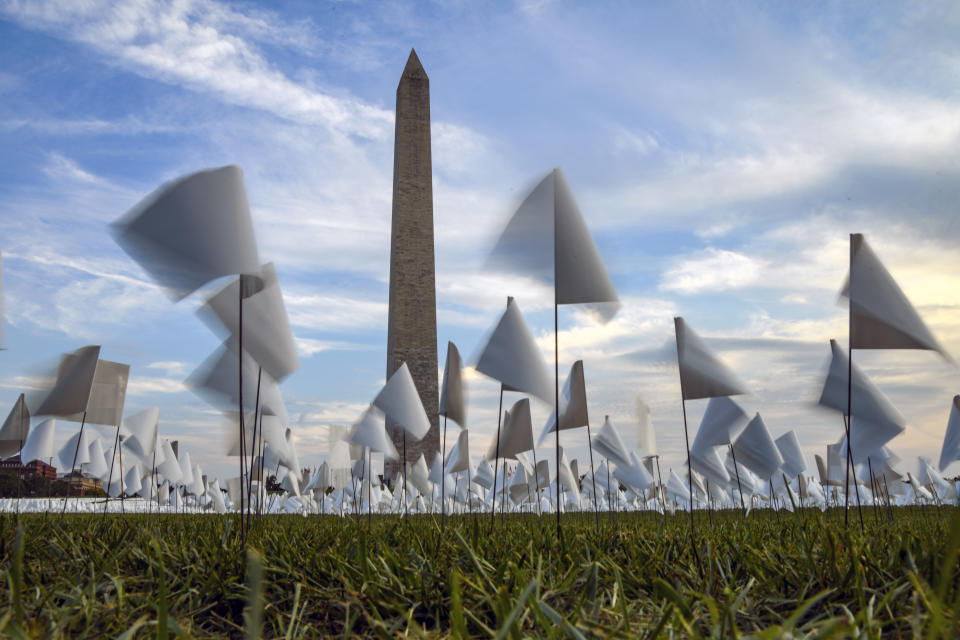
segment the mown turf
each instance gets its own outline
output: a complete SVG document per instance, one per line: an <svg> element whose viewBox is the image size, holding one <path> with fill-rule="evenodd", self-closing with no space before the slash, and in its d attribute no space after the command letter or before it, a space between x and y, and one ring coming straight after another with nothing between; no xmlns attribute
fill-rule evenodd
<svg viewBox="0 0 960 640"><path fill-rule="evenodd" d="M30 637L281 637L348 636L649 637L957 637L960 594L957 551L960 546L959 510L900 508L891 523L884 514L866 513L866 533L861 535L854 511L847 530L835 513L806 512L804 517L753 511L744 523L739 512L697 513L696 556L691 549L688 515L620 514L615 521L601 516L599 534L592 514L564 516L562 544L557 541L553 517L500 516L491 535L489 518L454 517L441 532L439 518L420 516L405 518L272 517L255 522L249 540L250 556L239 551L234 520L212 516L60 516L21 515L22 544L15 515L0 516L0 566L4 570L0 598L10 605L0 618L0 633Z"/></svg>

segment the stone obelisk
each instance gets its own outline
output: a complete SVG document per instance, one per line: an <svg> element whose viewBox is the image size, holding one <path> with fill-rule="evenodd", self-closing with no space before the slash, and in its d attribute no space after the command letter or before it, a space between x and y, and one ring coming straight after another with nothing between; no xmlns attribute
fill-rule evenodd
<svg viewBox="0 0 960 640"><path fill-rule="evenodd" d="M387 379L406 361L431 424L428 434L418 442L408 434L406 438L406 457L408 466L414 464L422 453L429 465L440 448L438 420L438 370L431 146L429 80L415 52L411 50L397 89L396 100L393 192L387 356ZM403 455L403 429L387 424L398 452ZM402 468L402 458L397 466Z"/></svg>

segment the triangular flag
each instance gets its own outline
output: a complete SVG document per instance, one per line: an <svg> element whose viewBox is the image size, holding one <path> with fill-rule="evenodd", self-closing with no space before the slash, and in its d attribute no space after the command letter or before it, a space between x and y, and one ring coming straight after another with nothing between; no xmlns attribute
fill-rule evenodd
<svg viewBox="0 0 960 640"><path fill-rule="evenodd" d="M555 168L537 184L511 218L496 244L487 265L512 271L517 271L554 285L556 304L603 304L600 315L609 320L619 307L618 299L605 267L562 172Z"/></svg>
<svg viewBox="0 0 960 640"><path fill-rule="evenodd" d="M90 444L92 440L89 430L80 430L72 435L60 449L58 455L62 468L73 468L90 462L89 453Z"/></svg>
<svg viewBox="0 0 960 640"><path fill-rule="evenodd" d="M784 462L779 450L761 416L758 412L733 443L733 448L737 458L738 464L742 464L755 473L763 480L769 480Z"/></svg>
<svg viewBox="0 0 960 640"><path fill-rule="evenodd" d="M694 471L698 472L718 485L725 485L731 481L730 477L725 466L723 457L720 454L721 447L713 446L697 449L691 447L690 459L691 465Z"/></svg>
<svg viewBox="0 0 960 640"><path fill-rule="evenodd" d="M130 431L131 435L125 439L124 444L128 449L141 458L146 463L150 463L147 459L153 456L156 445L158 429L159 410L156 406L134 414L124 419L124 426Z"/></svg>
<svg viewBox="0 0 960 640"><path fill-rule="evenodd" d="M422 453L415 463L409 467L409 483L414 487L423 495L429 496L433 489L432 484L429 478L430 472Z"/></svg>
<svg viewBox="0 0 960 640"><path fill-rule="evenodd" d="M35 413L35 415L56 415L71 420L74 415L83 413L87 409L99 356L100 346L86 346L74 353L76 357L69 361L68 365L60 368L56 382Z"/></svg>
<svg viewBox="0 0 960 640"><path fill-rule="evenodd" d="M613 473L614 477L625 485L641 491L643 491L655 484L653 479L637 456L635 452L630 452L630 465L618 465Z"/></svg>
<svg viewBox="0 0 960 640"><path fill-rule="evenodd" d="M565 430L583 427L589 424L583 364L582 360L577 360L572 366L560 396L560 430ZM556 414L554 410L545 425L538 440L539 445L543 443L549 434L556 431Z"/></svg>
<svg viewBox="0 0 960 640"><path fill-rule="evenodd" d="M53 417L42 422L31 430L21 451L21 464L26 465L36 460L49 463L54 456L54 434L56 421Z"/></svg>
<svg viewBox="0 0 960 640"><path fill-rule="evenodd" d="M447 458L444 470L445 474L453 474L469 469L469 443L468 432L465 428L460 433L457 441Z"/></svg>
<svg viewBox="0 0 960 640"><path fill-rule="evenodd" d="M281 381L298 368L299 364L293 333L290 327L275 269L272 263L267 263L258 270L257 276L262 284L262 289L243 300L243 348L274 380ZM239 324L239 293L240 279L233 281L208 300L207 305L233 337L238 336Z"/></svg>
<svg viewBox="0 0 960 640"><path fill-rule="evenodd" d="M516 458L517 454L533 449L532 422L529 398L524 398L517 401L506 414L507 418L503 421L498 452L496 437L492 439L486 456L486 460L493 460L498 453L500 458Z"/></svg>
<svg viewBox="0 0 960 640"><path fill-rule="evenodd" d="M635 400L635 407L637 415L638 424L637 437L636 442L631 446L629 442L627 444L638 451L644 456L651 456L657 454L656 436L653 428L650 408L638 395Z"/></svg>
<svg viewBox="0 0 960 640"><path fill-rule="evenodd" d="M364 413L358 421L352 426L349 438L350 443L363 446L375 451L382 452L388 459L395 460L400 456L386 432L381 417L375 407L371 406Z"/></svg>
<svg viewBox="0 0 960 640"><path fill-rule="evenodd" d="M182 480L183 474L176 455L169 441L164 439L161 444L164 455L164 459L162 463L158 463L158 472L172 484L177 484Z"/></svg>
<svg viewBox="0 0 960 640"><path fill-rule="evenodd" d="M105 425L115 427L122 422L122 417L129 374L130 366L126 364L99 359L96 366L88 402L85 411L85 420L88 424ZM61 371L66 370L77 356L73 355L66 355L61 363ZM83 413L78 412L71 416L64 416L63 419L79 422L84 419Z"/></svg>
<svg viewBox="0 0 960 640"><path fill-rule="evenodd" d="M181 299L207 282L223 276L256 273L259 268L255 238L241 171L236 165L197 172L166 184L146 197L112 226L116 241L175 300Z"/></svg>
<svg viewBox="0 0 960 640"><path fill-rule="evenodd" d="M430 424L415 384L405 361L393 374L374 400L373 405L380 409L385 414L389 421L402 428L418 440L423 438L430 429Z"/></svg>
<svg viewBox="0 0 960 640"><path fill-rule="evenodd" d="M452 420L462 427L466 428L466 420L465 397L462 378L462 361L457 348L454 343L449 341L441 391L439 413Z"/></svg>
<svg viewBox="0 0 960 640"><path fill-rule="evenodd" d="M726 396L710 397L698 430L691 451L700 452L712 447L730 444L736 440L747 424L748 418L745 412L737 403Z"/></svg>
<svg viewBox="0 0 960 640"><path fill-rule="evenodd" d="M849 362L846 354L838 345L834 339L830 341L832 357L820 399L819 404L837 410L846 416L848 408L848 401L852 403L852 422L850 426L850 436L852 443L853 464L858 464L865 460L865 457L905 430L905 420L885 396L856 365L852 366L852 389L848 390L848 372Z"/></svg>
<svg viewBox="0 0 960 640"><path fill-rule="evenodd" d="M862 234L851 234L851 262L848 280L841 295L849 297L851 306L850 323L850 337L852 348L867 349L917 349L938 351L945 359L952 360L928 329L901 289L869 246Z"/></svg>
<svg viewBox="0 0 960 640"><path fill-rule="evenodd" d="M554 385L540 350L526 325L516 302L511 299L508 303L507 308L490 337L483 350L476 366L477 371L497 380L514 390L532 395L548 403L554 403Z"/></svg>
<svg viewBox="0 0 960 640"><path fill-rule="evenodd" d="M951 410L945 434L939 462L939 469L942 473L950 463L960 458L960 395L955 395L951 404Z"/></svg>
<svg viewBox="0 0 960 640"><path fill-rule="evenodd" d="M0 429L0 459L6 458L16 454L24 444L29 433L30 415L23 392L21 393Z"/></svg>
<svg viewBox="0 0 960 640"><path fill-rule="evenodd" d="M487 462L486 458L483 458L474 473L472 479L473 482L487 489L492 488L493 478L493 471Z"/></svg>
<svg viewBox="0 0 960 640"><path fill-rule="evenodd" d="M728 367L717 358L698 335L688 327L682 317L674 317L682 395L684 400L734 395L746 393L746 387Z"/></svg>
<svg viewBox="0 0 960 640"><path fill-rule="evenodd" d="M609 420L609 416L605 416L604 423L593 440L593 447L602 456L613 462L618 466L628 467L632 464L629 453L619 433Z"/></svg>
<svg viewBox="0 0 960 640"><path fill-rule="evenodd" d="M109 472L109 466L106 461L104 454L103 443L100 438L95 438L90 444L88 450L88 463L85 464L83 470L91 476L96 478L105 479Z"/></svg>
<svg viewBox="0 0 960 640"><path fill-rule="evenodd" d="M792 478L798 476L806 470L806 465L796 432L792 429L775 440L776 445L784 461L782 468L783 473Z"/></svg>

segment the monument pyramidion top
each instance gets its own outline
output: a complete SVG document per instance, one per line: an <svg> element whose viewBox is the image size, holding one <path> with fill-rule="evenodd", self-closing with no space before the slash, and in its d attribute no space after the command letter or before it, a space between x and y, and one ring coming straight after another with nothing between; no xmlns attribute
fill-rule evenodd
<svg viewBox="0 0 960 640"><path fill-rule="evenodd" d="M401 84L406 80L424 80L428 81L429 79L414 49L412 48L400 80Z"/></svg>

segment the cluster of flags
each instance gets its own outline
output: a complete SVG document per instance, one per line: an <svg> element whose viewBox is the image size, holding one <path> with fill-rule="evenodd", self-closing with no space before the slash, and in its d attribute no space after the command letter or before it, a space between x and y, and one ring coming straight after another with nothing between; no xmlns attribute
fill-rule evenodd
<svg viewBox="0 0 960 640"><path fill-rule="evenodd" d="M917 477L894 470L898 461L886 446L907 427L905 419L853 361L854 349L930 349L951 360L861 234L850 235L850 274L840 294L849 300L849 354L831 339L831 359L818 404L842 415L842 437L816 457L818 476L808 475L799 436L793 429L775 438L759 413L750 416L733 397L747 394L747 386L680 316L674 322L687 455L686 478L670 469L664 484L648 407L638 400L636 429L620 430L606 417L598 430L590 420L584 361L574 361L561 388L559 364L559 306L587 305L601 322L611 319L619 307L618 296L562 172L554 169L533 188L506 225L490 255L487 267L542 280L554 288L554 359L552 372L512 296L481 350L473 367L500 385L497 431L477 466L472 463L462 359L456 345L448 343L438 414L445 418L441 451L431 462L421 455L411 466L386 427L403 430L403 447L425 437L431 424L406 362L397 368L350 429L332 447L329 460L315 470L302 471L279 384L300 365L273 263L261 263L240 169L232 166L195 173L162 186L111 226L118 244L177 302L223 277L230 280L206 298L199 315L224 342L189 376L188 385L222 412L228 425L224 454L239 457L239 473L223 482L207 478L188 454L160 435L157 408L123 416L129 365L100 359L100 346L87 346L63 357L51 387L40 397L33 414L49 418L31 430L29 404L22 394L0 429L0 458L20 454L22 463L52 461L102 480L110 497L140 495L151 505L225 512L257 513L466 512L525 510L558 514L567 509L687 509L754 505L756 498L771 506L814 504L823 507L849 497L851 480L859 503L896 502L908 486L914 499L956 500L956 490L925 460ZM940 471L960 456L960 395L953 399L939 466ZM559 432L585 429L589 471L564 455ZM692 444L686 420L686 402L708 400ZM81 424L59 451L53 452L55 421ZM535 438L531 404L540 402L553 411ZM388 486L382 477L384 461L403 458L402 470ZM265 480L271 475L281 484L282 496L268 496ZM553 440L553 465L536 455ZM460 430L448 449L447 419ZM514 394L508 409L503 407L504 394Z"/></svg>

